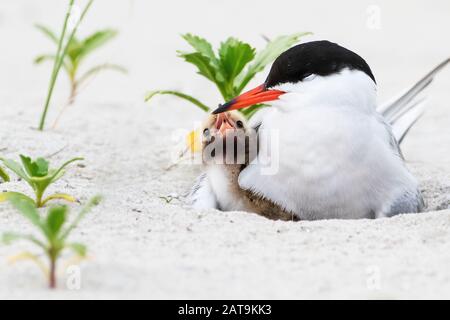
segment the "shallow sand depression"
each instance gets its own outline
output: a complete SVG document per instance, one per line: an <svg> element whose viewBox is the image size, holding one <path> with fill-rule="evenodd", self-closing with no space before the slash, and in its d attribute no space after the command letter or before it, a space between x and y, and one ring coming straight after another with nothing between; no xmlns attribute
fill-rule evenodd
<svg viewBox="0 0 450 320"><path fill-rule="evenodd" d="M23 243L0 247L0 299L21 298L207 298L370 298L450 298L450 118L449 67L441 73L428 91L430 98L428 111L410 133L402 146L408 165L419 180L427 205L425 213L374 220L342 220L286 222L272 221L250 213L192 210L184 204L182 197L191 186L201 167L181 165L166 171L173 149L172 133L180 128L189 129L204 116L199 110L174 98L157 98L150 105L143 103L144 89L174 88L218 100L210 95L213 88L175 57L174 50L185 45L174 40L170 45L161 44L158 54L173 55L164 63L176 65L168 72L165 64L146 66L146 75L135 68L128 78L101 76L63 116L58 127L42 132L35 131L50 67L37 69L30 65L15 75L4 59L0 59L12 78L1 75L0 84L10 89L0 93L0 155L17 160L20 152L31 156L47 156L56 165L72 157L84 156L83 166L73 164L65 176L49 190L73 194L83 203L98 192L104 196L102 204L91 212L72 235L71 239L87 244L90 258L81 263L81 288L75 291L65 287L67 275L62 269L59 275L59 289L51 291L46 288L46 280L32 262L8 263L7 257L34 248ZM387 98L417 80L446 57L444 47L436 54L426 52L427 46L417 46L409 61L415 61L414 66L399 63L393 70L391 54L368 50L365 31L356 32L355 40L342 41L343 34L328 34L305 17L305 25L318 33L318 38L333 38L346 44L357 43L363 56L369 55L380 84L380 96ZM0 232L29 230L28 222L7 204L0 204ZM58 90L48 123L50 127L66 93L64 84ZM15 178L9 183L0 183L0 191L9 190L29 192L29 188ZM129 51L116 52L112 58L124 62L134 59ZM15 67L28 62L36 51L16 59L9 53ZM5 34L15 32L17 26L6 19L0 26ZM160 36L175 38L179 30L164 30ZM385 38L383 48L395 45L395 35ZM112 26L121 8L110 11ZM226 35L202 34L218 41ZM168 204L162 197L179 195ZM136 31L143 28L136 23L129 27ZM22 26L22 35L33 32ZM124 35L117 46L127 44ZM421 13L421 6L413 7L415 13ZM81 206L72 204L72 214ZM191 28L196 32L196 25L185 25ZM247 38L255 33L246 31ZM181 77L175 67L181 67ZM150 6L137 2L136 6Z"/></svg>

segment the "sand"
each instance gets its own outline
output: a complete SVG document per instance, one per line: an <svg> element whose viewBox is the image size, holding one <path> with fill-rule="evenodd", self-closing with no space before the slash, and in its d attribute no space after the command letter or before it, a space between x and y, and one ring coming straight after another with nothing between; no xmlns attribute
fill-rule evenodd
<svg viewBox="0 0 450 320"><path fill-rule="evenodd" d="M99 76L80 96L76 104L67 110L57 127L41 133L35 130L45 93L50 68L32 66L32 56L53 48L30 26L39 20L56 27L64 7L59 1L21 1L0 4L0 36L10 44L0 59L0 155L15 158L21 153L37 156L48 156L55 165L75 156L85 156L84 166L72 165L66 176L48 190L73 194L83 202L99 192L105 197L103 203L92 211L73 234L71 239L88 244L91 258L81 263L81 289L66 287L67 272L59 272L59 290L49 291L39 270L28 261L9 265L6 257L34 248L22 243L0 247L0 299L23 298L56 298L69 299L92 298L343 298L371 299L386 298L450 298L450 146L449 69L440 74L429 91L429 109L404 142L403 149L408 165L420 181L428 205L425 213L375 220L278 222L244 212L196 211L185 205L182 197L189 189L200 170L200 166L182 165L167 171L173 149L172 134L180 128L189 129L204 116L202 112L175 98L157 98L149 105L143 102L145 90L173 88L197 95L213 105L220 101L212 86L198 76L175 56L175 50L186 47L177 35L190 30L218 42L231 33L262 47L261 33L272 36L298 29L315 31L315 37L332 39L357 51L369 61L378 80L381 100L388 98L413 82L449 55L450 44L441 42L439 33L450 25L444 18L450 4L443 1L410 3L402 25L396 23L396 18L404 10L403 6L381 2L382 29L372 30L365 27L366 4L354 1L349 9L335 7L333 12L347 15L346 23L338 25L339 17L325 13L326 23L316 17L322 13L318 4L298 5L299 20L293 24L296 10L286 13L291 19L280 19L270 28L254 17L243 20L253 7L251 0L237 12L224 2L198 1L204 12L220 12L219 18L205 17L184 2L167 1L155 7L144 1L115 2L99 1L91 14L98 19L88 21L81 32L87 32L94 27L115 26L123 30L116 42L105 48L91 62L102 62L101 58L126 65L131 73L125 77L110 73ZM28 224L6 203L0 206L0 232L30 230ZM49 128L67 95L66 79L62 76L49 117ZM30 191L14 178L13 182L0 184L0 190ZM224 29L225 17L235 12L237 24ZM270 14L270 8L263 6L257 9L260 17ZM190 16L170 11L173 5L180 6L180 12L193 12ZM161 198L169 195L176 196L169 204ZM172 15L174 23L168 24L163 15ZM72 205L73 212L79 211L80 205ZM430 22L418 26L418 20Z"/></svg>

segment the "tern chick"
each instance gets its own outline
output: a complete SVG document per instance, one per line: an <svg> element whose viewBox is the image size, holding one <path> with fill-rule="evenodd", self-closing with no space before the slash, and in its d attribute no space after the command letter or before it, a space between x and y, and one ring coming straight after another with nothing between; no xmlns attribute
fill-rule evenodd
<svg viewBox="0 0 450 320"><path fill-rule="evenodd" d="M209 115L202 127L202 157L204 168L204 172L198 179L190 195L191 204L197 209L214 208L225 211L244 211L256 213L271 219L280 220L296 220L295 216L272 202L239 187L238 178L240 173L256 157L258 147L257 132L249 126L245 119L239 112L231 111L216 115Z"/></svg>

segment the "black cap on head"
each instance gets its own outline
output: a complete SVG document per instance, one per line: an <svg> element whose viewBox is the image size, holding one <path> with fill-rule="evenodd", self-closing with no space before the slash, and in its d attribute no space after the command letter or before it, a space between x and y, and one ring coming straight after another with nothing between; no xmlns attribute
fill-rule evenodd
<svg viewBox="0 0 450 320"><path fill-rule="evenodd" d="M376 83L376 81L369 66L363 58L351 51L334 43L327 41L313 41L295 46L281 54L274 62L265 83L266 89L284 83L295 83L301 81L309 75L314 74L325 76L338 72L345 68L361 71L365 73Z"/></svg>

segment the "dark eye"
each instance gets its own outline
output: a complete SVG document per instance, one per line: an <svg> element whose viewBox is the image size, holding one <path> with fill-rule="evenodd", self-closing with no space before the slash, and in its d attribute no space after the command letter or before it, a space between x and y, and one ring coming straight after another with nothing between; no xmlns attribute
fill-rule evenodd
<svg viewBox="0 0 450 320"><path fill-rule="evenodd" d="M236 122L237 129L238 128L243 128L243 122L239 120Z"/></svg>
<svg viewBox="0 0 450 320"><path fill-rule="evenodd" d="M203 134L205 137L209 137L210 133L209 129L207 127L205 130L204 128Z"/></svg>

